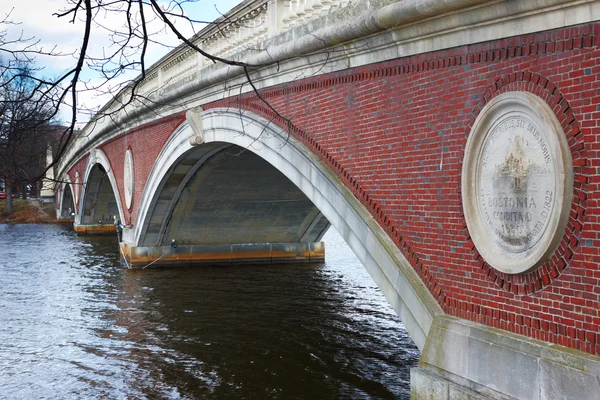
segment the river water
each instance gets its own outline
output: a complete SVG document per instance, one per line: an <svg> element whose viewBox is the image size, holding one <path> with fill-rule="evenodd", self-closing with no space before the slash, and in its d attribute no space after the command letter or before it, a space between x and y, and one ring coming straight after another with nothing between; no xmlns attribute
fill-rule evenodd
<svg viewBox="0 0 600 400"><path fill-rule="evenodd" d="M119 263L116 238L80 238L65 228L52 225L0 225L0 399L180 399L272 399L409 398L409 368L416 366L420 354L386 300L340 236L332 228L325 237L327 264L319 266L295 265L126 270Z"/></svg>

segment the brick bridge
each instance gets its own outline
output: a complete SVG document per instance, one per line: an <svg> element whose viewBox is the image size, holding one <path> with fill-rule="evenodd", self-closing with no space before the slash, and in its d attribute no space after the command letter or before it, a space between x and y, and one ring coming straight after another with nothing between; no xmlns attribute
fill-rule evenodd
<svg viewBox="0 0 600 400"><path fill-rule="evenodd" d="M110 118L97 114L58 166L57 217L65 219L74 213L74 228L81 233L115 232L114 216L123 224L121 254L128 266L261 262L318 262L324 259L321 237L331 224L337 229L382 289L422 353L419 367L411 371L412 398L593 399L600 395L600 138L600 1L570 0L505 1L472 0L370 1L247 0L230 12L231 24L205 27L193 40L209 52L263 66L251 69L252 83L259 89L260 97L251 89L242 69L214 64L182 46L151 67L138 92L147 98L116 112L124 92L102 110L116 113Z"/></svg>

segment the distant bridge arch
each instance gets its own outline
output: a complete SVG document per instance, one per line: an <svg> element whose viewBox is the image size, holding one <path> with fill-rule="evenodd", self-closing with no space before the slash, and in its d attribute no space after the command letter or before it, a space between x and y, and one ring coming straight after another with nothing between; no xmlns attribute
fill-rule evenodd
<svg viewBox="0 0 600 400"><path fill-rule="evenodd" d="M109 160L105 153L99 149L94 149L88 158L78 201L78 212L75 219L75 228L78 232L93 233L109 233L115 230L113 220L115 216L122 220L123 218L123 211L113 169Z"/></svg>
<svg viewBox="0 0 600 400"><path fill-rule="evenodd" d="M57 209L58 211L57 215L58 219L65 220L70 220L72 216L71 213L75 213L75 206L76 202L75 193L73 189L73 184L70 179L68 175L66 175L65 180L60 186L59 197L59 201Z"/></svg>

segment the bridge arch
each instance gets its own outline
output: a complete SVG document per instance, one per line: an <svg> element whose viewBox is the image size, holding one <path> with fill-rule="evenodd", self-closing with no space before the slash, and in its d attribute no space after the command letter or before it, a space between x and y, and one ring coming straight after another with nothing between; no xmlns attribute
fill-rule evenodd
<svg viewBox="0 0 600 400"><path fill-rule="evenodd" d="M354 252L378 285L402 320L407 330L417 345L422 351L434 317L444 313L403 255L379 225L352 193L324 164L319 158L293 137L288 137L287 132L265 119L251 112L231 109L212 109L202 114L202 139L198 137L187 121L179 126L171 136L160 153L150 174L143 194L134 228L126 232L123 239L136 247L145 241L153 211L158 205L158 196L167 184L166 178L186 154L201 146L211 146L211 153L219 151L225 145L236 145L258 156L279 171L300 190L336 229Z"/></svg>
<svg viewBox="0 0 600 400"><path fill-rule="evenodd" d="M61 185L58 209L58 219L71 219L71 213L76 213L75 206L76 202L75 193L73 189L73 185L68 175L66 175L65 181Z"/></svg>
<svg viewBox="0 0 600 400"><path fill-rule="evenodd" d="M82 183L82 188L80 191L78 212L76 216L76 225L96 224L100 221L105 224L112 224L113 222L111 215L118 215L120 220L123 220L123 212L116 180L109 161L106 155L102 150L94 149L90 154L87 163Z"/></svg>

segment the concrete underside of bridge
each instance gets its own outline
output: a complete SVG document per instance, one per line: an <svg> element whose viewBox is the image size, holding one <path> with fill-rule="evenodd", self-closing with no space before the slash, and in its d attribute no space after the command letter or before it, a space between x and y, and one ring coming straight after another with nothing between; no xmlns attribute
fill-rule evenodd
<svg viewBox="0 0 600 400"><path fill-rule="evenodd" d="M84 190L83 205L83 211L80 220L73 225L74 231L81 235L115 235L116 229L114 222L114 216L119 216L119 211L116 198L106 169L99 164L94 166L90 172ZM62 211L64 214L64 205Z"/></svg>
<svg viewBox="0 0 600 400"><path fill-rule="evenodd" d="M190 245L139 247L133 247L125 243L121 243L121 251L126 262L130 267L135 268L150 266L172 266L179 267L209 265L273 264L296 263L323 263L325 259L325 248L323 242L307 242L303 243L256 243L209 245Z"/></svg>
<svg viewBox="0 0 600 400"><path fill-rule="evenodd" d="M216 264L309 262L314 263L324 263L324 245L319 241L331 224L307 197L288 179L270 164L253 153L241 147L224 143L210 143L193 149L175 161L163 180L151 206L151 217L137 247L122 243L122 253L128 265L135 267L148 265L157 266L178 266Z"/></svg>
<svg viewBox="0 0 600 400"><path fill-rule="evenodd" d="M61 219L66 219L71 220L71 213L74 213L75 210L73 198L73 194L71 188L71 186L67 184L64 188L63 200L60 208L58 218Z"/></svg>
<svg viewBox="0 0 600 400"><path fill-rule="evenodd" d="M72 224L75 210L74 199L72 190L70 184L65 184L63 188L62 202L61 203L57 213L57 223L66 224Z"/></svg>
<svg viewBox="0 0 600 400"><path fill-rule="evenodd" d="M74 224L73 228L76 233L80 235L98 236L102 236L115 235L116 233L116 229L115 225L111 224Z"/></svg>

